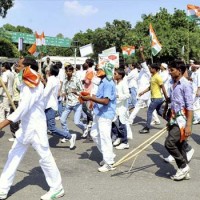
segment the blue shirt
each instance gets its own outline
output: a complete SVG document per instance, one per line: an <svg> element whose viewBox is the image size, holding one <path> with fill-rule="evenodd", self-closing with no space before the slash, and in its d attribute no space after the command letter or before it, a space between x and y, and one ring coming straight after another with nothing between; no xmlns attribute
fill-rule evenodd
<svg viewBox="0 0 200 200"><path fill-rule="evenodd" d="M113 80L110 81L106 78L104 78L100 83L96 96L98 98L107 98L110 100L108 104L106 105L101 104L97 103L94 104L94 114L100 117L107 118L105 119L110 119L112 120L114 118L116 110L116 87L114 82L113 81Z"/></svg>
<svg viewBox="0 0 200 200"><path fill-rule="evenodd" d="M171 109L175 111L176 114L178 112L185 108L188 110L193 110L193 92L192 85L185 77L181 77L177 84L178 85L174 85L173 79L170 83L170 93L171 105Z"/></svg>

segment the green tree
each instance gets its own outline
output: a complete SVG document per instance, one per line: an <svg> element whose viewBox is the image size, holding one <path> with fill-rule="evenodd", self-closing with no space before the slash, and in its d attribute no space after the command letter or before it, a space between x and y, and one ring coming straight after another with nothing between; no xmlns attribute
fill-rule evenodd
<svg viewBox="0 0 200 200"><path fill-rule="evenodd" d="M143 15L142 17L143 21L136 24L134 31L136 34L141 36L141 44L145 46L146 51L145 51L147 59L151 59L149 33L149 24L152 23L153 27L158 39L162 45L162 50L153 58L154 62L160 61L161 62L165 61L166 62L170 60L175 59L182 57L181 53L181 49L184 45L185 49L185 53L183 57L187 60L192 56L195 58L197 58L200 52L197 48L196 42L190 42L196 39L200 36L199 33L199 29L198 25L194 22L189 22L186 15L185 11L175 9L173 14L169 14L165 8L160 8L160 12L155 15ZM189 41L189 46L188 44Z"/></svg>
<svg viewBox="0 0 200 200"><path fill-rule="evenodd" d="M6 31L19 32L33 34L33 32L30 28L22 26L16 26L16 27L10 24L5 24L4 26L3 24L3 29Z"/></svg>
<svg viewBox="0 0 200 200"><path fill-rule="evenodd" d="M55 36L59 38L64 38L64 35L61 33L60 33Z"/></svg>
<svg viewBox="0 0 200 200"><path fill-rule="evenodd" d="M7 14L7 12L14 4L14 0L1 0L0 3L0 16L3 18L5 18Z"/></svg>
<svg viewBox="0 0 200 200"><path fill-rule="evenodd" d="M19 54L18 50L15 45L8 40L3 38L0 38L0 56L11 57L19 57L20 54Z"/></svg>

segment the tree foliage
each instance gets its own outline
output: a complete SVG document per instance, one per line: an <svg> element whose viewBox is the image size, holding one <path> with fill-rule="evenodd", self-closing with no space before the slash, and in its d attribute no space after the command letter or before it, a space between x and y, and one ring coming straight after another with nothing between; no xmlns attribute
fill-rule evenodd
<svg viewBox="0 0 200 200"><path fill-rule="evenodd" d="M80 31L74 35L73 40L71 47L67 48L47 46L48 55L70 56L74 56L75 52L78 48L87 44L92 43L93 47L94 53L92 57L97 60L99 54L104 50L111 47L115 46L118 52L120 52L120 60L123 60L121 52L121 47L127 45L132 45L136 46L136 56L132 58L126 60L127 63L136 62L138 61L137 50L140 45L145 46L145 55L147 59L151 60L151 55L149 31L149 24L151 23L153 27L158 39L162 45L162 49L153 59L154 62L165 62L182 57L183 58L188 61L190 57L196 60L200 59L200 29L198 25L194 22L188 21L185 11L181 10L175 9L173 14L168 13L167 9L163 8L160 8L160 11L154 15L152 14L147 15L145 14L142 15L142 20L136 23L135 27L131 26L130 22L123 20L115 20L111 23L107 22L103 28L98 28L94 30L89 29L84 32ZM16 32L33 33L31 29L21 26L16 27L9 24L3 26L4 30L12 31ZM57 37L64 38L64 34L58 32ZM184 55L181 54L181 50L183 46L185 50ZM76 56L80 56L80 52L78 50ZM28 44L25 50L26 52L29 46Z"/></svg>
<svg viewBox="0 0 200 200"><path fill-rule="evenodd" d="M0 56L8 57L12 57L15 58L19 57L19 53L18 50L15 45L8 40L3 38L0 38Z"/></svg>
<svg viewBox="0 0 200 200"><path fill-rule="evenodd" d="M0 3L0 16L3 18L5 18L7 14L7 12L14 4L14 0L1 0Z"/></svg>
<svg viewBox="0 0 200 200"><path fill-rule="evenodd" d="M20 32L24 33L33 34L33 31L29 28L22 26L16 26L16 27L10 24L7 24L3 25L4 30L9 31L16 32Z"/></svg>
<svg viewBox="0 0 200 200"><path fill-rule="evenodd" d="M153 27L158 39L162 45L162 49L160 53L152 59L155 61L166 62L170 60L175 59L182 57L186 60L190 58L198 59L200 54L199 43L200 33L200 29L195 22L189 22L186 15L185 11L181 10L175 9L173 14L168 13L167 9L163 8L160 8L160 11L154 15L150 14L149 15L143 14L142 17L142 21L138 22L133 29L130 23L126 21L115 20L111 23L107 22L105 28L98 28L93 31L80 32L75 35L73 39L78 40L81 45L92 43L94 47L94 53L93 57L97 59L98 54L104 50L111 47L116 46L117 51L121 53L121 46L126 45L135 45L137 49L142 44L145 48L145 54L147 59L151 59L150 41L149 32L149 24L152 23ZM184 45L185 51L184 55L181 55L181 50ZM137 55L132 61L137 61L138 59ZM130 58L128 62L130 62Z"/></svg>

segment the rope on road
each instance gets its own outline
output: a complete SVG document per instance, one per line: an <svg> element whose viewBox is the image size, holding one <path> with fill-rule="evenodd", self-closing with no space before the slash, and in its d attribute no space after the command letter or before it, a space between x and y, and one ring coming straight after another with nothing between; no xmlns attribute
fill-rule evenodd
<svg viewBox="0 0 200 200"><path fill-rule="evenodd" d="M159 131L151 137L137 147L130 152L124 156L114 164L113 163L113 167L116 167L129 160L137 156L148 147L155 141L160 137L167 131L167 127L163 128L163 129ZM133 165L135 161L135 159L132 165L133 167ZM140 149L141 148L143 149ZM135 152L137 153L134 153Z"/></svg>

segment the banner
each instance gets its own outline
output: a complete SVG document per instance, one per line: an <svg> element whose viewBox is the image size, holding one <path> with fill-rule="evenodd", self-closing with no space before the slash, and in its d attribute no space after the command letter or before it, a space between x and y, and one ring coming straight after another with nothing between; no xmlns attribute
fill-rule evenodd
<svg viewBox="0 0 200 200"><path fill-rule="evenodd" d="M81 56L82 57L84 57L90 54L93 54L93 48L92 44L88 44L79 48Z"/></svg>
<svg viewBox="0 0 200 200"><path fill-rule="evenodd" d="M124 58L128 58L128 57L136 55L135 54L135 46L123 46L122 48L121 46L123 56Z"/></svg>
<svg viewBox="0 0 200 200"><path fill-rule="evenodd" d="M114 53L109 55L99 54L98 56L98 60L99 66L100 68L108 64L114 65L114 68L119 68L119 53Z"/></svg>
<svg viewBox="0 0 200 200"><path fill-rule="evenodd" d="M111 54L116 53L116 47L112 47L108 49L104 49L106 50L102 51L102 54L106 55L110 55Z"/></svg>

